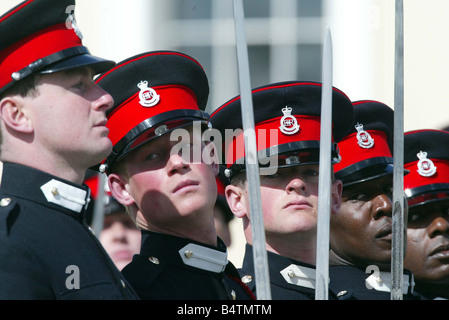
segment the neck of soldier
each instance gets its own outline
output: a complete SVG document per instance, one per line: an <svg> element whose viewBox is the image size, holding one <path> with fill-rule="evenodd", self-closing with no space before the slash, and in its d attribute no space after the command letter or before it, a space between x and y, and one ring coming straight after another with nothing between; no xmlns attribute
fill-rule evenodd
<svg viewBox="0 0 449 320"><path fill-rule="evenodd" d="M266 230L265 233L266 250L294 260L312 265L316 265L316 231L312 232L299 232L287 234L272 233ZM245 235L248 243L253 245L252 233L250 234L251 230L247 228L245 231Z"/></svg>
<svg viewBox="0 0 449 320"><path fill-rule="evenodd" d="M163 234L165 234L188 239L213 246L217 246L217 234L214 223L213 215L212 211L205 219L202 215L180 218L176 222L164 223L159 223L152 220L151 217L146 217L139 209L136 218L136 225L141 229Z"/></svg>
<svg viewBox="0 0 449 320"><path fill-rule="evenodd" d="M449 284L447 280L433 282L429 282L418 279L415 278L415 291L429 299L442 298L449 299Z"/></svg>
<svg viewBox="0 0 449 320"><path fill-rule="evenodd" d="M83 167L73 163L61 156L54 156L42 148L40 149L34 149L30 147L27 149L13 148L5 148L2 153L2 160L5 162L10 162L34 168L68 181L78 184L82 184L88 166ZM19 150L25 150L22 152Z"/></svg>

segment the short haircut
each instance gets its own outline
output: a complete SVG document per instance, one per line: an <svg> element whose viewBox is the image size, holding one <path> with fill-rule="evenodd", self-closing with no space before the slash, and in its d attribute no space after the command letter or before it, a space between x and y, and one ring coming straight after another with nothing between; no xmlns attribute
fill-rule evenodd
<svg viewBox="0 0 449 320"><path fill-rule="evenodd" d="M0 95L0 100L8 96L19 95L22 97L25 97L30 95L34 95L37 93L36 88L37 83L41 75L33 74L32 74L27 77L17 82Z"/></svg>

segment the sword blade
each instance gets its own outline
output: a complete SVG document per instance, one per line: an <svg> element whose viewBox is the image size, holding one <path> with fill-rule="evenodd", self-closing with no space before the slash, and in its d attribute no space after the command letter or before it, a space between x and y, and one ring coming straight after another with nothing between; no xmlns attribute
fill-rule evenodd
<svg viewBox="0 0 449 320"><path fill-rule="evenodd" d="M404 247L404 195L403 184L404 146L403 142L404 136L404 63L404 43L403 38L404 34L403 17L403 0L396 0L395 7L395 58L394 93L394 133L393 156L394 160L393 179L393 201L392 224L392 238L391 271L392 275L391 288L391 300L402 300L403 296L402 288L403 286L403 269Z"/></svg>
<svg viewBox="0 0 449 320"><path fill-rule="evenodd" d="M322 89L321 114L320 143L319 174L319 196L317 230L316 269L316 283L315 300L328 300L329 264L329 241L331 190L331 174L332 122L332 79L333 75L332 48L332 42L330 30L328 26L323 45Z"/></svg>
<svg viewBox="0 0 449 320"><path fill-rule="evenodd" d="M265 241L265 235L261 203L260 186L259 167L255 131L253 107L251 92L250 78L247 46L244 23L244 13L242 0L234 0L234 16L239 80L242 111L242 118L245 141L245 155L248 189L250 204L250 211L253 242L253 254L257 295L257 300L271 300L271 295L267 255Z"/></svg>
<svg viewBox="0 0 449 320"><path fill-rule="evenodd" d="M98 173L98 183L97 198L94 204L93 215L92 225L92 229L97 238L99 238L104 225L104 219L105 197L105 192L106 174Z"/></svg>

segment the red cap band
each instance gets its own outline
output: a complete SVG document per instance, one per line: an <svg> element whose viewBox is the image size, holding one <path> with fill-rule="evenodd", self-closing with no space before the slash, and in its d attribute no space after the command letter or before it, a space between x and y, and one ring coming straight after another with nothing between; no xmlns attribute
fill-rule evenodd
<svg viewBox="0 0 449 320"><path fill-rule="evenodd" d="M139 91L132 96L115 109L112 113L108 115L108 119L107 126L110 130L109 137L114 146L119 141L131 130L143 121L165 112L184 109L199 110L199 109L196 97L192 90L184 86L168 85L169 86L152 87L160 97L160 101L155 106L147 107L140 105Z"/></svg>
<svg viewBox="0 0 449 320"><path fill-rule="evenodd" d="M422 176L418 171L418 161L411 162L404 165L404 168L410 171L410 173L404 176L404 189L411 189L432 184L437 184L441 183L448 184L449 182L449 161L436 159L431 159L434 164L436 168L436 172L432 175L428 176Z"/></svg>
<svg viewBox="0 0 449 320"><path fill-rule="evenodd" d="M37 60L66 49L78 46L82 46L82 42L73 29L67 28L66 24L62 23L42 30L25 38L4 50L0 52L0 88L14 80L11 77L12 73L19 71Z"/></svg>
<svg viewBox="0 0 449 320"><path fill-rule="evenodd" d="M320 135L320 117L314 116L299 115L295 117L300 127L299 131L297 133L290 135L283 134L279 129L282 117L273 118L256 124L255 129L257 148L257 152L272 147L298 141L319 141ZM245 157L244 140L244 133L242 133L234 138L231 144L227 146L226 163L228 168L234 164L237 160ZM277 135L271 133L274 129Z"/></svg>
<svg viewBox="0 0 449 320"><path fill-rule="evenodd" d="M374 140L374 145L369 148L364 148L359 146L357 138L357 132L351 134L347 136L338 143L341 159L340 163L334 164L335 173L354 164L368 159L379 157L387 157L391 158L392 155L387 142L387 135L382 131L370 130L366 130Z"/></svg>

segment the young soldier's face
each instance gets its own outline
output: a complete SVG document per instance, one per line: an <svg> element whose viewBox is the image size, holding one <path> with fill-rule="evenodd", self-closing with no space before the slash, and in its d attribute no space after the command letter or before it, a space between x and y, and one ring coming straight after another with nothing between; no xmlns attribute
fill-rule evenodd
<svg viewBox="0 0 449 320"><path fill-rule="evenodd" d="M407 252L405 256L404 267L412 271L416 279L432 282L449 284L449 199L447 200L415 207L409 210L409 218L407 226Z"/></svg>
<svg viewBox="0 0 449 320"><path fill-rule="evenodd" d="M318 207L318 182L319 178L318 169L318 165L305 165L278 169L276 174L260 176L262 206L266 234L279 233L281 234L301 232L311 232L315 234L316 230Z"/></svg>
<svg viewBox="0 0 449 320"><path fill-rule="evenodd" d="M64 71L43 75L39 78L36 88L38 93L23 98L25 107L24 112L27 112L34 129L34 142L41 145L42 152L48 153L57 161L66 161L72 166L86 168L98 163L108 155L112 148L112 144L108 137L108 130L106 126L107 119L105 114L106 110L112 107L113 101L112 97L101 88L93 82L93 74L90 68L82 68L74 70Z"/></svg>
<svg viewBox="0 0 449 320"><path fill-rule="evenodd" d="M343 188L342 202L340 210L337 215L331 215L331 226L330 231L331 248L340 257L357 265L376 265L379 267L386 267L390 265L391 257L392 219L392 176L387 176Z"/></svg>
<svg viewBox="0 0 449 320"><path fill-rule="evenodd" d="M217 195L215 176L218 172L218 165L212 165L202 162L188 162L185 157L178 153L171 152L177 141L170 141L170 134L166 134L145 144L129 154L126 158L126 169L128 178L126 184L126 190L131 196L144 217L146 223L151 230L178 230L188 227L190 221L197 223L202 220L205 225L213 221L213 209ZM205 143L200 141L201 148L205 148ZM193 139L201 139L199 136Z"/></svg>
<svg viewBox="0 0 449 320"><path fill-rule="evenodd" d="M261 201L265 231L267 240L276 239L289 243L316 238L318 209L318 197L319 165L303 165L278 169L274 175L260 175ZM237 216L245 219L246 227L250 227L251 222L250 209L250 201L246 182L244 186L227 186L226 191L227 199L233 213ZM341 199L341 182L338 180L331 184L331 198L330 209L332 214L337 213ZM251 237L248 231L247 237ZM294 236L289 239L289 235Z"/></svg>

